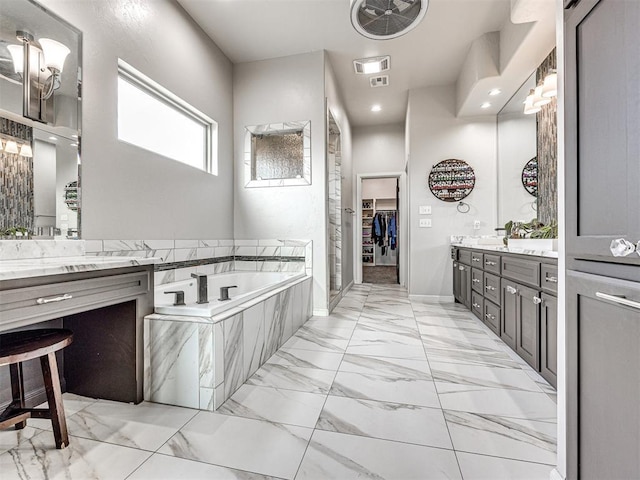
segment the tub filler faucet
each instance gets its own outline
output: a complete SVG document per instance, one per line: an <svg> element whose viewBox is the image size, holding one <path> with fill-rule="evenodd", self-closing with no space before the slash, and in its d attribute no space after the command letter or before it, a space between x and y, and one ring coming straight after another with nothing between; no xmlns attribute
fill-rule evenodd
<svg viewBox="0 0 640 480"><path fill-rule="evenodd" d="M197 304L204 304L208 303L208 292L207 275L198 275L192 273L191 277L196 279L197 283Z"/></svg>
<svg viewBox="0 0 640 480"><path fill-rule="evenodd" d="M219 301L225 301L230 300L229 296L229 292L228 292L230 288L237 288L237 286L222 286L224 287L220 287L220 296Z"/></svg>

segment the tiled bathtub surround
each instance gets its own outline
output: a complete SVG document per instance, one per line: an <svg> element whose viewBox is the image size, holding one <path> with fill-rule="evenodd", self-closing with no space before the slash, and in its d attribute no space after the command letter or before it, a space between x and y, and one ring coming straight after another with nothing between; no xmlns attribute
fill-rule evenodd
<svg viewBox="0 0 640 480"><path fill-rule="evenodd" d="M144 330L145 346L145 399L150 401L212 411L220 406L251 376L311 317L312 307L311 297L312 281L309 276L298 282L275 290L215 317L205 318L154 314L145 318Z"/></svg>
<svg viewBox="0 0 640 480"><path fill-rule="evenodd" d="M115 256L156 257L160 259L155 268L155 285L163 284L190 278L192 273L208 275L222 273L234 270L241 271L299 271L306 268L306 274L311 275L312 243L307 240L283 240L273 239L251 240L201 240L85 240L87 255Z"/></svg>

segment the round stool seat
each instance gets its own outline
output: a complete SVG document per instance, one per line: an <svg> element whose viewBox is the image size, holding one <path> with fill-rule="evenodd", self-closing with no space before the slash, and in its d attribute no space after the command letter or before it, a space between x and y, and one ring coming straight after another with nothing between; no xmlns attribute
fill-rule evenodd
<svg viewBox="0 0 640 480"><path fill-rule="evenodd" d="M53 433L57 449L65 448L69 444L69 440L64 412L60 382L55 352L62 349L73 342L73 333L66 329L37 329L23 331L11 332L0 334L0 366L8 365L10 370L12 398L12 402L0 414L0 430L12 426L16 429L24 429L28 418L45 418L51 420ZM48 408L27 408L25 402L25 395L22 362L36 358L40 361L48 404Z"/></svg>
<svg viewBox="0 0 640 480"><path fill-rule="evenodd" d="M73 334L70 330L64 329L41 329L39 330L33 330L13 332L0 334L0 366L21 362L46 355L61 349L72 343L73 338Z"/></svg>

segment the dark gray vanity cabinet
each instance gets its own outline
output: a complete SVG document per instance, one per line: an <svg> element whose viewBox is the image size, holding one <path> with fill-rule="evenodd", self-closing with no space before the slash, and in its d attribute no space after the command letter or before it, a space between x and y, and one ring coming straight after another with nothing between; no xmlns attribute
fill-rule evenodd
<svg viewBox="0 0 640 480"><path fill-rule="evenodd" d="M471 249L457 248L453 257L457 259L462 258L471 263L471 311L510 347L555 387L557 382L557 294L558 276L557 261L551 258L509 253L499 253ZM464 273L470 267L454 260L454 287L456 298L462 303L465 294Z"/></svg>
<svg viewBox="0 0 640 480"><path fill-rule="evenodd" d="M469 265L465 265L458 261L453 261L453 268L454 290L454 296L455 300L469 308L471 308L471 273L472 269Z"/></svg>
<svg viewBox="0 0 640 480"><path fill-rule="evenodd" d="M557 298L546 293L542 293L541 297L540 312L540 341L541 345L540 354L540 373L549 383L555 387L557 386L557 373L558 355L557 332L558 325Z"/></svg>
<svg viewBox="0 0 640 480"><path fill-rule="evenodd" d="M612 240L622 238L636 245L640 238L640 2L636 0L582 0L569 4L565 12L565 127L566 265L567 475L567 479L640 479L640 256L634 253L623 257L613 257L609 249Z"/></svg>

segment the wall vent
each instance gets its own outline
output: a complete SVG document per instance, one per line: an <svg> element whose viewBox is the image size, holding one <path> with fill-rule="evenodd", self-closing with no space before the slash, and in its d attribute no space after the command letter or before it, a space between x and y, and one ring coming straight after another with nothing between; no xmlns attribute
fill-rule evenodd
<svg viewBox="0 0 640 480"><path fill-rule="evenodd" d="M369 79L370 83L371 88L381 87L385 87L389 85L389 77L388 75L384 75L382 76L378 76L372 77Z"/></svg>

